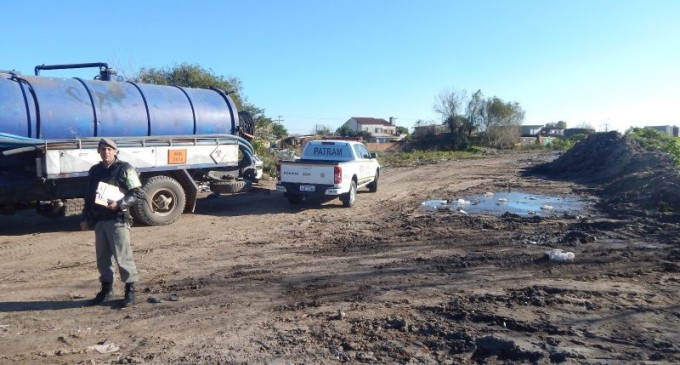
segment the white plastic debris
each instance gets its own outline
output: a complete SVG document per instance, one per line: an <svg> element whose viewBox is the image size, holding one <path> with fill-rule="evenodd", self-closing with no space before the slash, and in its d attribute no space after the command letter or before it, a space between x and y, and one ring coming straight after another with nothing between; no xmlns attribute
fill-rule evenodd
<svg viewBox="0 0 680 365"><path fill-rule="evenodd" d="M467 201L461 198L460 197L457 201L457 204L460 205L469 205L470 203L470 201Z"/></svg>
<svg viewBox="0 0 680 365"><path fill-rule="evenodd" d="M506 198L499 198L498 201L501 202L506 202L509 200Z"/></svg>
<svg viewBox="0 0 680 365"><path fill-rule="evenodd" d="M545 205L541 206L541 209L544 210L552 210L554 209L553 206L548 205Z"/></svg>
<svg viewBox="0 0 680 365"><path fill-rule="evenodd" d="M491 197L495 194L492 192L486 192L485 195L487 197Z"/></svg>
<svg viewBox="0 0 680 365"><path fill-rule="evenodd" d="M93 345L86 348L89 350L93 350L103 354L116 352L120 350L119 346L118 346L113 343L103 343L105 344L101 344Z"/></svg>
<svg viewBox="0 0 680 365"><path fill-rule="evenodd" d="M550 261L563 262L569 261L573 261L575 257L574 253L572 252L565 252L561 249L554 249L545 253L548 255Z"/></svg>

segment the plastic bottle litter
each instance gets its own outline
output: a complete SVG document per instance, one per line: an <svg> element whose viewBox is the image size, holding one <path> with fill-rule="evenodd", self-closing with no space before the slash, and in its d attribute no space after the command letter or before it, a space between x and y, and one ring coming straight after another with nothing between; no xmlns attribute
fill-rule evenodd
<svg viewBox="0 0 680 365"><path fill-rule="evenodd" d="M470 201L467 201L461 198L460 197L457 201L457 204L460 205L469 205L470 203Z"/></svg>
<svg viewBox="0 0 680 365"><path fill-rule="evenodd" d="M572 252L565 252L561 249L554 249L545 253L548 255L550 261L563 262L569 261L573 261L575 257L574 253Z"/></svg>
<svg viewBox="0 0 680 365"><path fill-rule="evenodd" d="M545 205L541 206L541 209L544 210L552 210L554 209L553 206L548 205Z"/></svg>
<svg viewBox="0 0 680 365"><path fill-rule="evenodd" d="M498 201L501 202L506 202L509 200L506 198L499 198Z"/></svg>

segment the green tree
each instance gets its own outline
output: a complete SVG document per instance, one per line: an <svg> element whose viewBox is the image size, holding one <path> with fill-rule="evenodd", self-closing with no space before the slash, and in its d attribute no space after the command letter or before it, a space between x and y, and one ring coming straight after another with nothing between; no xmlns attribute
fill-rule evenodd
<svg viewBox="0 0 680 365"><path fill-rule="evenodd" d="M288 136L288 134L287 129L281 124L273 121L272 126L272 132L274 136L278 139L284 138Z"/></svg>
<svg viewBox="0 0 680 365"><path fill-rule="evenodd" d="M246 103L245 99L242 95L242 84L240 80L234 77L228 78L220 75L216 75L212 70L204 68L195 64L183 63L167 68L141 68L137 74L132 77L132 81L162 85L174 85L186 87L203 88L217 88L229 93L230 96L239 110L246 110L251 106Z"/></svg>
<svg viewBox="0 0 680 365"><path fill-rule="evenodd" d="M333 133L329 127L324 125L319 125L317 124L312 132L313 133L317 135L328 136L329 136L333 135Z"/></svg>
<svg viewBox="0 0 680 365"><path fill-rule="evenodd" d="M141 68L137 74L131 77L131 81L161 85L173 85L185 87L204 88L216 88L228 93L240 111L247 111L252 115L255 126L255 135L251 142L257 155L264 160L265 171L271 175L275 174L275 159L269 154L269 148L272 142L287 135L286 129L265 115L265 110L250 103L242 93L242 82L237 78L233 77L229 78L216 74L211 70L195 64L182 63L171 67L163 68Z"/></svg>
<svg viewBox="0 0 680 365"><path fill-rule="evenodd" d="M481 90L477 90L471 97L468 103L466 112L468 120L468 138L470 138L475 131L481 129L484 124L484 120L486 119L486 103L483 94Z"/></svg>
<svg viewBox="0 0 680 365"><path fill-rule="evenodd" d="M334 134L334 135L339 136L346 136L351 137L355 136L355 131L350 128L350 127L346 125L342 125L341 127L337 128Z"/></svg>
<svg viewBox="0 0 680 365"><path fill-rule="evenodd" d="M362 130L360 131L356 131L352 130L349 126L344 125L335 130L334 136L347 137L360 137L364 139L364 140L368 140L372 137L370 133L366 131Z"/></svg>
<svg viewBox="0 0 680 365"><path fill-rule="evenodd" d="M545 127L548 128L555 128L566 129L567 125L565 121L557 121L559 122L551 123L546 123Z"/></svg>
<svg viewBox="0 0 680 365"><path fill-rule="evenodd" d="M460 115L455 116L449 116L445 122L448 126L451 134L450 138L451 148L454 150L464 150L469 148L468 130L469 128L468 123L468 119Z"/></svg>
<svg viewBox="0 0 680 365"><path fill-rule="evenodd" d="M405 135L409 135L409 131L408 128L400 126L397 126L396 129L396 133L399 135L403 134Z"/></svg>
<svg viewBox="0 0 680 365"><path fill-rule="evenodd" d="M505 102L497 96L487 100L485 109L487 114L485 130L488 144L491 146L501 148L510 148L515 145L519 137L522 123L524 119L525 112L517 102Z"/></svg>

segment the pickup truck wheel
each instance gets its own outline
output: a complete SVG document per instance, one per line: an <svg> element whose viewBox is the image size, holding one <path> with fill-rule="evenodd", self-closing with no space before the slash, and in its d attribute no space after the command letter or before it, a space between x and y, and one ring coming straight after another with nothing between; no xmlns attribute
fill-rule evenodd
<svg viewBox="0 0 680 365"><path fill-rule="evenodd" d="M173 178L166 176L155 176L146 181L142 188L145 194L145 199L139 202L131 210L132 216L143 224L151 226L156 225L167 225L172 223L177 220L184 210L186 199L185 193L181 185Z"/></svg>
<svg viewBox="0 0 680 365"><path fill-rule="evenodd" d="M355 205L357 192L356 182L352 181L351 183L349 192L341 196L341 198L340 198L342 202L345 207L351 207Z"/></svg>
<svg viewBox="0 0 680 365"><path fill-rule="evenodd" d="M370 192L374 193L377 192L378 188L379 172L380 171L376 170L375 176L373 181L367 185L368 188Z"/></svg>
<svg viewBox="0 0 680 365"><path fill-rule="evenodd" d="M296 205L301 203L302 201L302 196L298 194L287 193L287 198L290 204L292 205Z"/></svg>

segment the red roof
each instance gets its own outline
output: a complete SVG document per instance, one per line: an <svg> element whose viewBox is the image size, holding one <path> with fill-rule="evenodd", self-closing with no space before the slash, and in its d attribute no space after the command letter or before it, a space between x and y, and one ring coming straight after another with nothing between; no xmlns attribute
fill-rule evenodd
<svg viewBox="0 0 680 365"><path fill-rule="evenodd" d="M380 125L393 126L389 122L384 119L380 118L362 117L352 117L351 119L356 120L357 124L368 125Z"/></svg>

